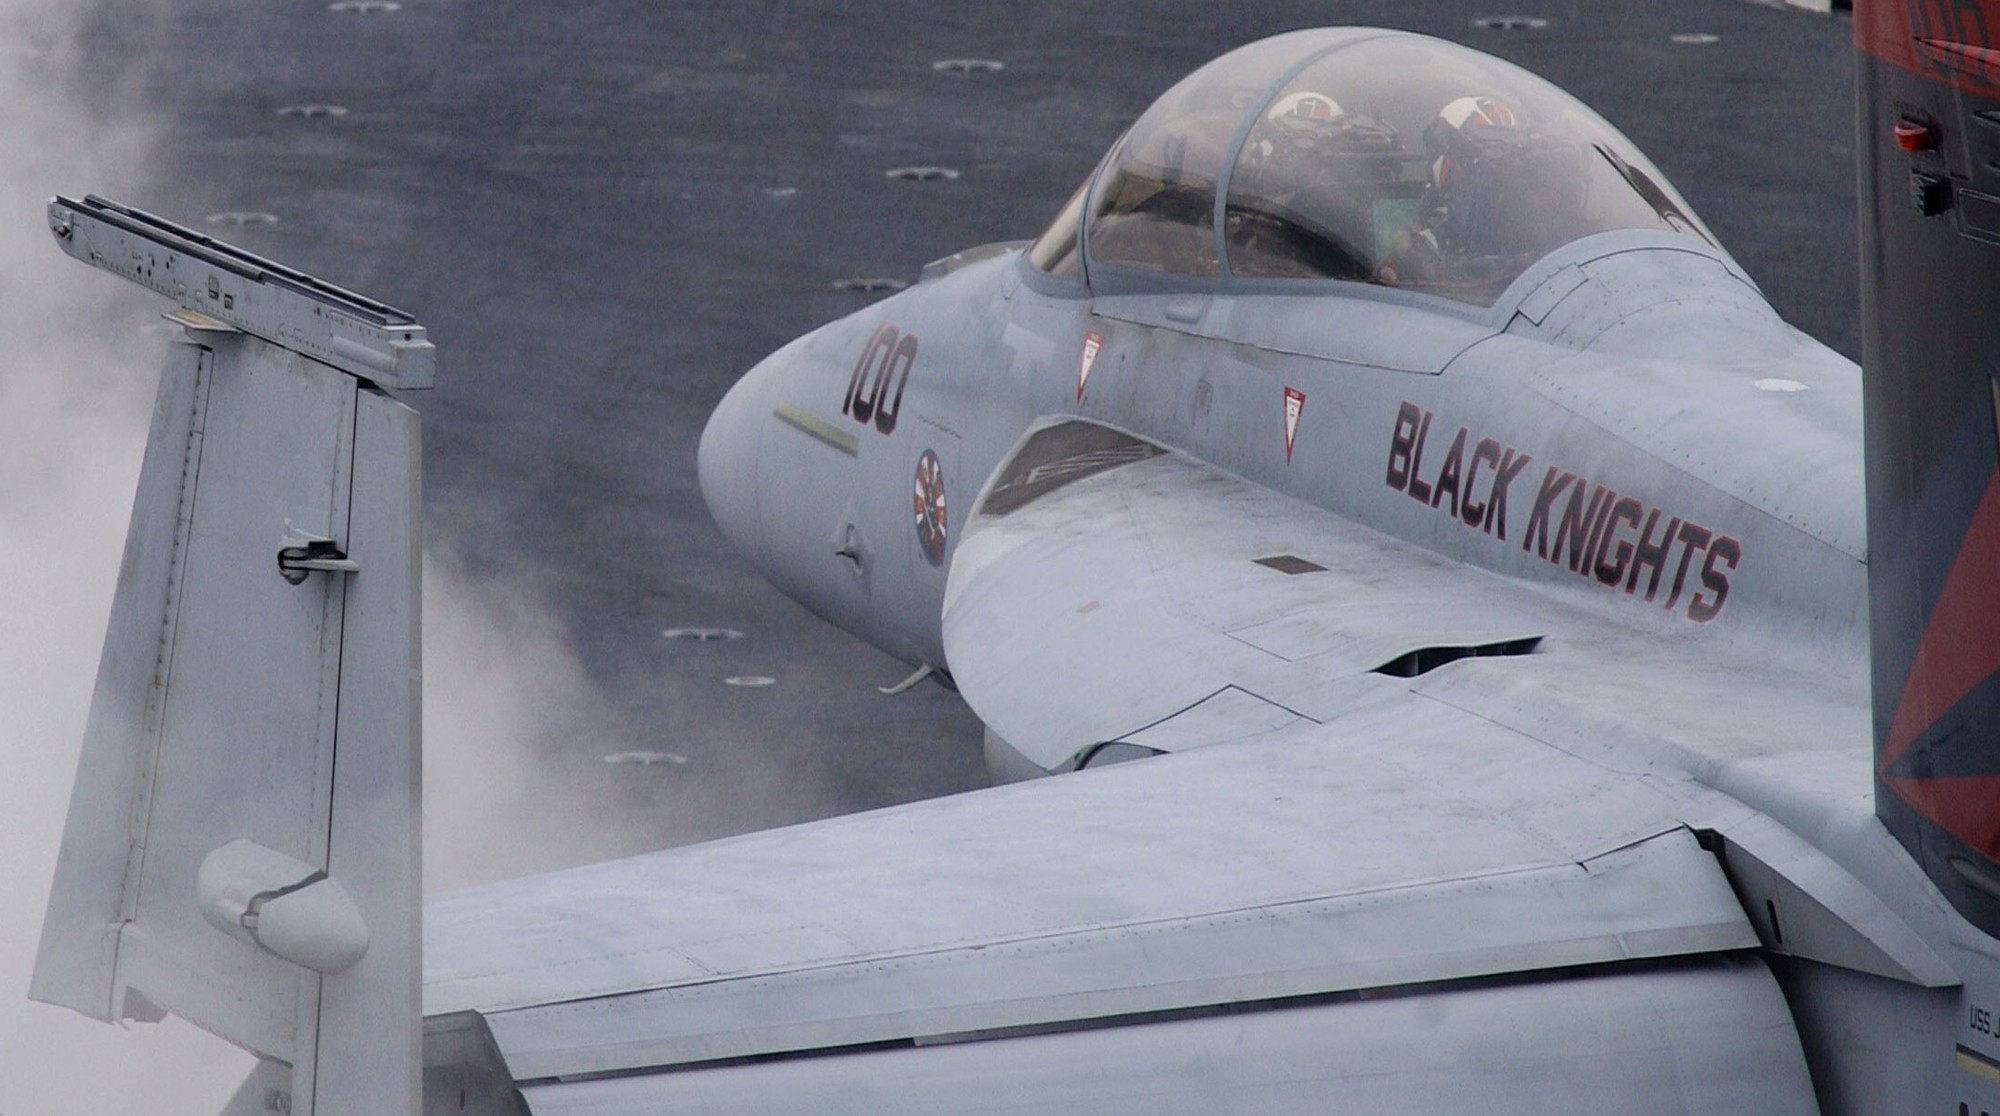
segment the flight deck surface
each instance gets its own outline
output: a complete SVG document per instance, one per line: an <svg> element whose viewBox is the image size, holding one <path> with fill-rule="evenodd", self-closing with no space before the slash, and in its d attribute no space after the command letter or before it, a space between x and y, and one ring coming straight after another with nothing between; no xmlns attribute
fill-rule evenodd
<svg viewBox="0 0 2000 1116"><path fill-rule="evenodd" d="M761 581L714 530L694 485L694 442L711 407L738 374L791 337L882 296L836 288L844 279L913 279L925 262L978 243L1036 235L1121 129L1160 91L1224 48L1307 22L1387 23L1457 39L1541 72L1597 109L1657 161L1790 321L1851 356L1857 350L1848 20L1723 0L1694 4L1537 3L1519 13L1459 2L1405 4L1101 5L991 20L954 10L783 4L753 14L692 4L482 5L406 0L397 11L203 0L142 21L104 16L86 40L92 58L121 60L166 130L142 205L250 248L419 313L440 347L438 388L410 399L425 415L429 546L463 568L469 582L545 603L599 707L569 710L540 733L539 760L576 803L619 816L634 850L944 793L981 783L977 724L950 693L929 683L893 698L877 693L910 671L813 618ZM1542 28L1483 29L1478 18L1537 15ZM743 639L662 638L686 627L740 630ZM655 751L687 762L606 764L605 756ZM932 166L957 172L927 181L888 177L893 168ZM726 686L730 678L775 678L769 686ZM996 60L999 70L939 63Z"/></svg>

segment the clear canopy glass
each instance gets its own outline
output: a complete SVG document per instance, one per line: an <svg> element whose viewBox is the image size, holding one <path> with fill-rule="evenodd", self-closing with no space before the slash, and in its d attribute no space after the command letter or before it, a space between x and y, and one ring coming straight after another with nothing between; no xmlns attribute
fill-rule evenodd
<svg viewBox="0 0 2000 1116"><path fill-rule="evenodd" d="M1144 270L1184 275L1211 276L1220 273L1219 245L1215 233L1215 200L1222 175L1233 157L1240 123L1262 102L1273 80L1326 47L1326 32L1297 32L1257 42L1214 60L1163 94L1119 141L1100 176L1088 218L1088 250L1092 259Z"/></svg>
<svg viewBox="0 0 2000 1116"><path fill-rule="evenodd" d="M1112 149L1083 214L1089 266L1195 277L1371 282L1489 306L1520 272L1558 247L1612 229L1657 229L1712 240L1686 204L1630 141L1571 96L1528 72L1465 47L1407 33L1342 29L1296 32L1251 44L1212 62L1164 94ZM1073 214L1062 239L1076 237Z"/></svg>

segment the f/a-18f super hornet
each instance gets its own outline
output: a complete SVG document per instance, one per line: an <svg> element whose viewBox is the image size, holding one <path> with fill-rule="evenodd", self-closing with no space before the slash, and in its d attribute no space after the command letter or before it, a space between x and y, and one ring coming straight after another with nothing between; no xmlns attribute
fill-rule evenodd
<svg viewBox="0 0 2000 1116"><path fill-rule="evenodd" d="M994 789L449 894L416 912L417 444L415 413L381 391L427 384L432 351L409 316L100 199L52 203L52 227L68 252L174 297L190 334L165 371L33 991L106 1020L177 1013L260 1054L241 1112L1267 1112L1990 1113L2000 1109L2000 386L1992 356L2000 328L2000 2L1860 3L1866 375L1782 322L1685 201L1629 141L1574 99L1515 67L1441 40L1375 29L1297 31L1232 51L1168 91L1128 130L1039 240L939 260L913 289L807 335L754 368L718 407L700 446L702 487L723 530L781 588L836 623L951 682L987 725Z"/></svg>

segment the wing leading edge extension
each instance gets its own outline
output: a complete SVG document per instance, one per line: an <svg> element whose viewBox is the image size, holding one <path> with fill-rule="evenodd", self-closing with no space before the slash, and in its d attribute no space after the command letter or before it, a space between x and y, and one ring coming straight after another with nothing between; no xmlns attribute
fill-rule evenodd
<svg viewBox="0 0 2000 1116"><path fill-rule="evenodd" d="M1049 419L1029 431L990 480L962 534L944 604L944 642L954 679L994 736L1043 772L1089 766L1107 744L1132 742L1158 752L1253 737L1297 724L1327 721L1396 694L1425 693L1545 739L1592 750L1617 767L1656 762L1686 775L1757 757L1865 749L1867 706L1843 677L1760 632L1699 640L1608 608L1588 596L1514 580L1446 558L1110 427L1076 419ZM1567 740L1585 722L1587 740Z"/></svg>

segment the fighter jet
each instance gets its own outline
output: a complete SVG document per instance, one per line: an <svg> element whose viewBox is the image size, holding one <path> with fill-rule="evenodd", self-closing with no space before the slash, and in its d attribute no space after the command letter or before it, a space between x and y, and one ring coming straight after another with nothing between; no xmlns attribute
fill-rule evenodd
<svg viewBox="0 0 2000 1116"><path fill-rule="evenodd" d="M426 386L433 353L413 317L100 198L51 203L51 228L69 253L169 295L190 335L165 372L33 992L108 1021L177 1012L262 1057L231 1111L634 1112L1982 1112L2000 1110L2000 774L1995 761L2000 553L2000 387L1991 360L2000 241L2000 3L1860 6L1866 375L1784 323L1658 168L1588 107L1523 70L1445 41L1374 28L1298 31L1233 50L1166 92L1122 137L1040 237L938 260L912 289L801 338L754 368L718 407L700 445L701 485L719 524L769 579L820 614L956 688L985 722L994 789L443 895L416 913L417 419L382 390Z"/></svg>

